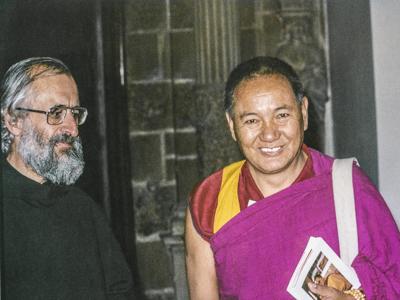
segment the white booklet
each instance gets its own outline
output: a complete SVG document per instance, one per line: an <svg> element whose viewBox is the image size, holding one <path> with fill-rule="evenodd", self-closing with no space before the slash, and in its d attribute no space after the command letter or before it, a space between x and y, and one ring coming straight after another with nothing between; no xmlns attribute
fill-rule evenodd
<svg viewBox="0 0 400 300"><path fill-rule="evenodd" d="M308 289L308 282L313 282L329 286L334 287L340 290L356 289L360 287L360 283L356 273L352 267L344 264L344 263L323 239L319 237L310 237L309 241L301 258L290 280L287 290L294 298L301 300L317 300L320 298Z"/></svg>

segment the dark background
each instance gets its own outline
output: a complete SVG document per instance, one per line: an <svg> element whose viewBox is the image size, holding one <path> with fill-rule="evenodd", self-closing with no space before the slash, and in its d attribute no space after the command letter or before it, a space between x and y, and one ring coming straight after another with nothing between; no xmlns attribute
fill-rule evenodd
<svg viewBox="0 0 400 300"><path fill-rule="evenodd" d="M126 107L126 92L124 84L124 74L119 71L124 68L123 33L124 20L120 1L70 0L66 1L56 0L0 0L0 72L1 76L14 63L25 58L36 56L50 56L60 59L69 66L77 82L81 105L88 108L90 114L85 124L79 128L84 147L86 165L84 173L78 183L97 202L105 209L114 232L121 245L134 274L136 276L136 259L132 197L129 177L130 171L130 161L129 156Z"/></svg>

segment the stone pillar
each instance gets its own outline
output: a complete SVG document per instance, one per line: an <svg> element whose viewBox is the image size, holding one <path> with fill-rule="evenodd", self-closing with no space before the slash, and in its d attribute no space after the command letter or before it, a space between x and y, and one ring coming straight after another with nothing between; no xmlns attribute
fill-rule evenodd
<svg viewBox="0 0 400 300"><path fill-rule="evenodd" d="M236 4L236 0L195 0L195 31L197 66L196 83L191 91L187 94L184 110L187 118L196 131L197 139L197 153L200 178L204 177L224 165L239 158L239 152L231 138L225 120L223 104L223 87L229 73L239 60L239 31ZM186 199L181 199L171 223L171 229L169 234L163 236L163 240L171 255L174 270L175 294L177 300L189 299L186 279L184 239L183 234Z"/></svg>
<svg viewBox="0 0 400 300"><path fill-rule="evenodd" d="M195 29L197 57L198 64L197 73L197 83L202 84L223 84L232 68L238 63L239 57L239 45L238 22L236 5L236 0L200 0L196 2L195 13Z"/></svg>
<svg viewBox="0 0 400 300"><path fill-rule="evenodd" d="M309 127L305 134L305 143L320 150L324 150L325 120L325 108L328 97L327 63L326 56L327 50L323 1L305 0L256 0L255 14L257 27L255 31L256 39L256 49L257 55L266 55L277 56L292 65L299 75L305 87L309 101Z"/></svg>
<svg viewBox="0 0 400 300"><path fill-rule="evenodd" d="M238 157L237 147L232 141L227 128L223 105L223 94L224 84L230 72L239 63L239 43L240 37L239 33L237 4L236 0L201 0L196 2L195 27L197 67L197 76L194 90L188 98L188 103L191 107L189 118L196 129L198 137L198 147L199 166L201 177L208 175L228 162ZM194 110L193 106L203 108Z"/></svg>

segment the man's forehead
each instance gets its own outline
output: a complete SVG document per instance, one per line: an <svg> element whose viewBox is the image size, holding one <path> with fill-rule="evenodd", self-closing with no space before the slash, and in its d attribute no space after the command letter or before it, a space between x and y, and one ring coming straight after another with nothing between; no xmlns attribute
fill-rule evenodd
<svg viewBox="0 0 400 300"><path fill-rule="evenodd" d="M291 85L289 81L285 76L278 74L269 74L267 75L258 75L247 79L242 81L236 88L234 92L234 101L238 101L244 94L249 94L262 96L263 94L267 94L275 91L280 91L287 94L291 96L295 99L295 95Z"/></svg>
<svg viewBox="0 0 400 300"><path fill-rule="evenodd" d="M254 83L258 81L263 81L267 83L274 82L279 82L282 84L287 85L291 87L289 79L285 76L281 74L275 73L271 73L273 74L256 74L252 76L245 78L241 81L239 83L234 90L238 90L242 86Z"/></svg>
<svg viewBox="0 0 400 300"><path fill-rule="evenodd" d="M54 72L48 71L50 72L45 71L45 72L41 74L32 82L30 92L31 99L39 100L38 104L40 102L44 104L54 105L58 104L67 105L79 105L79 96L77 86L73 78L68 74L58 74Z"/></svg>
<svg viewBox="0 0 400 300"><path fill-rule="evenodd" d="M50 70L48 66L44 65L34 65L36 66L32 66L30 70L30 75L33 77L39 74L47 71L50 72Z"/></svg>

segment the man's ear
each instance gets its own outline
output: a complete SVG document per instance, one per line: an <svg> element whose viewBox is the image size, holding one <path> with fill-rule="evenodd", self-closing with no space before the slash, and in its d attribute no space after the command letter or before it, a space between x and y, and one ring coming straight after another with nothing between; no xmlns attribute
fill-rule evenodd
<svg viewBox="0 0 400 300"><path fill-rule="evenodd" d="M21 134L22 130L22 122L23 122L21 118L18 118L10 116L7 112L4 117L5 123L5 125L10 132L15 136L19 136Z"/></svg>
<svg viewBox="0 0 400 300"><path fill-rule="evenodd" d="M303 122L304 130L305 132L308 128L308 107L309 103L308 102L308 98L305 96L304 96L301 103L301 110Z"/></svg>
<svg viewBox="0 0 400 300"><path fill-rule="evenodd" d="M233 120L231 116L227 111L226 113L225 113L229 128L230 129L231 135L234 140L234 141L238 141L237 140L234 129L234 124Z"/></svg>

